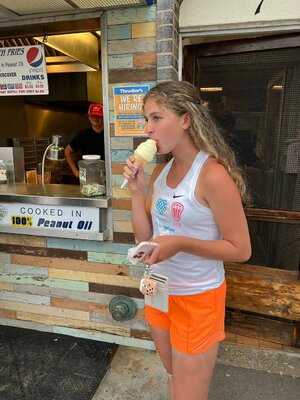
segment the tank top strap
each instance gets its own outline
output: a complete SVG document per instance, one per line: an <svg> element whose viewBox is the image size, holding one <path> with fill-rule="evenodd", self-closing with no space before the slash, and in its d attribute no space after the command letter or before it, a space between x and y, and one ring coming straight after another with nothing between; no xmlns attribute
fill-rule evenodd
<svg viewBox="0 0 300 400"><path fill-rule="evenodd" d="M188 179L190 183L193 188L195 187L201 170L205 162L209 156L208 154L202 151L199 151L190 169L187 174L188 175ZM174 160L174 158L172 158L165 166L160 173L153 184L157 186L158 182L166 185L166 179Z"/></svg>
<svg viewBox="0 0 300 400"><path fill-rule="evenodd" d="M166 178L169 171L172 165L174 158L172 158L163 168L159 174L156 178L154 182L154 185L157 185L159 181L161 183L166 183Z"/></svg>
<svg viewBox="0 0 300 400"><path fill-rule="evenodd" d="M199 151L199 152L196 157L196 159L192 166L191 177L191 186L194 190L195 189L198 179L199 175L204 164L208 158L209 156L209 154L204 152L205 151Z"/></svg>

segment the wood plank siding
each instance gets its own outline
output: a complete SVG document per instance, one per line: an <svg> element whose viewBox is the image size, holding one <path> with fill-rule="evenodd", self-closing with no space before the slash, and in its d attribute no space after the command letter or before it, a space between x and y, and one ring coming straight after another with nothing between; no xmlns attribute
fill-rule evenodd
<svg viewBox="0 0 300 400"><path fill-rule="evenodd" d="M101 243L78 240L47 238L41 241L36 237L31 237L33 246L17 246L17 252L10 246L19 235L0 234L0 242L5 246L0 254L0 323L10 324L27 327L28 323L39 324L50 329L57 327L75 330L79 336L85 332L88 336L91 331L130 338L130 344L135 345L133 340L142 340L141 345L151 349L148 330L143 318L144 299L138 289L140 277L143 271L142 265L131 266L126 259L127 249L131 246L119 243L105 242ZM241 337L259 340L277 346L292 346L296 344L295 331L295 321L300 321L300 283L297 272L281 270L247 264L227 263L225 268L228 288L227 303L228 308L226 322L228 337L234 340ZM134 319L124 322L118 322L113 319L108 309L108 305L113 296L122 294L133 299L137 306L137 314ZM40 249L53 251L41 254Z"/></svg>

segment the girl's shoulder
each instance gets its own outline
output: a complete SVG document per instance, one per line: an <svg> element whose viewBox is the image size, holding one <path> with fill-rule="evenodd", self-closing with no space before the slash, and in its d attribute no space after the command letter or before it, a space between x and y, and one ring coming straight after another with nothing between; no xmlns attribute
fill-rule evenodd
<svg viewBox="0 0 300 400"><path fill-rule="evenodd" d="M202 188L203 189L215 189L219 190L227 186L235 185L231 177L225 167L213 157L208 157L201 170L198 181Z"/></svg>
<svg viewBox="0 0 300 400"><path fill-rule="evenodd" d="M228 175L228 173L223 165L219 162L213 157L209 156L205 162L201 170L202 179L219 179L223 177L225 176L223 175Z"/></svg>

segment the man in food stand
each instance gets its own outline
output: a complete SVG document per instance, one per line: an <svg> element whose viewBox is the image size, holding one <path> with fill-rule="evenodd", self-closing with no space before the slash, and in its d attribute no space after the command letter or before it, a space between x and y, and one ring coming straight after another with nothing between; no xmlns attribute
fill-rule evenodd
<svg viewBox="0 0 300 400"><path fill-rule="evenodd" d="M73 153L80 153L81 155L94 154L100 155L103 161L105 157L104 147L103 114L103 108L102 104L98 103L90 104L88 111L88 118L90 122L90 127L78 133L65 148L65 157L74 175L78 178L79 176L79 170L77 164L73 158Z"/></svg>

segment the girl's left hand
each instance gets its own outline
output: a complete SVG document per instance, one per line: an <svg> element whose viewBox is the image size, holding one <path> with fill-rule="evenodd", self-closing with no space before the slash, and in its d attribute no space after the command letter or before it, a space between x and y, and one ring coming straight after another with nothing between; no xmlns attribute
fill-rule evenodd
<svg viewBox="0 0 300 400"><path fill-rule="evenodd" d="M157 236L151 239L151 242L157 243L158 245L149 256L145 257L143 260L144 263L150 265L163 261L173 256L180 251L179 246L179 242L178 237L169 235L162 236Z"/></svg>

